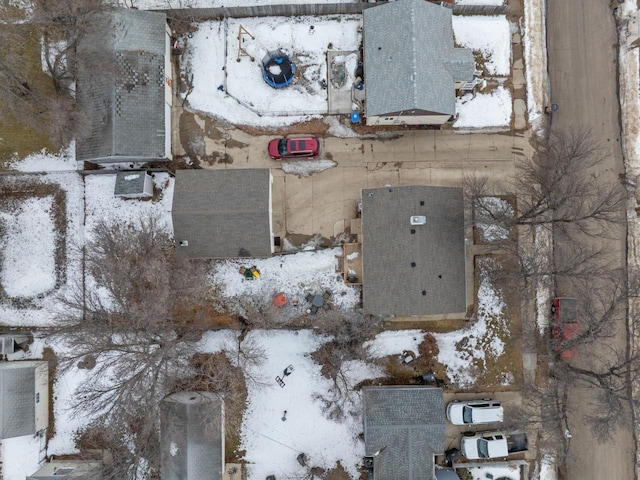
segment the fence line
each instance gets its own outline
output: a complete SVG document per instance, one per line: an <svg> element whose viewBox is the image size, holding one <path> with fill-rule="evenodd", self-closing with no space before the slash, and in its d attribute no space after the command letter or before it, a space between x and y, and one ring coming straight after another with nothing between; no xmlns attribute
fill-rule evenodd
<svg viewBox="0 0 640 480"><path fill-rule="evenodd" d="M265 5L230 7L192 8L162 10L169 18L187 20L207 20L211 19L277 16L310 16L333 15L360 14L366 9L388 2L381 1L372 3L368 2L344 3ZM443 3L445 7L452 9L454 14L473 15L494 15L506 13L510 8L506 5L462 5Z"/></svg>

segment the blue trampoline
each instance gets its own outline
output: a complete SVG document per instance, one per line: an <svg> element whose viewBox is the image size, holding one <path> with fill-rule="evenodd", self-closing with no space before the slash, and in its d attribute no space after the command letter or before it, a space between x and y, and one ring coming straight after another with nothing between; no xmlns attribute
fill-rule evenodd
<svg viewBox="0 0 640 480"><path fill-rule="evenodd" d="M288 56L279 50L274 52L269 52L262 60L263 70L262 68L264 81L274 88L282 88L287 86L293 81L295 74L295 66Z"/></svg>

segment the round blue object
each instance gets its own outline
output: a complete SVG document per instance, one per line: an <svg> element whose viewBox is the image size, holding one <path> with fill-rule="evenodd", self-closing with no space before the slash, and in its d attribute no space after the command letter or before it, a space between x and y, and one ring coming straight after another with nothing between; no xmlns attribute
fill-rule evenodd
<svg viewBox="0 0 640 480"><path fill-rule="evenodd" d="M352 112L351 115L351 122L354 123L360 123L361 119L361 116L359 112Z"/></svg>

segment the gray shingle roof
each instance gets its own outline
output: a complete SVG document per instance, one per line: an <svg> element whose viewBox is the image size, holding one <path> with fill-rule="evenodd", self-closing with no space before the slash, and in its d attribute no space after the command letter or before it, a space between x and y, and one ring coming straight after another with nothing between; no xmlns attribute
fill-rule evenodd
<svg viewBox="0 0 640 480"><path fill-rule="evenodd" d="M35 418L35 379L37 366L32 362L0 362L0 439L15 437L36 433Z"/></svg>
<svg viewBox="0 0 640 480"><path fill-rule="evenodd" d="M145 179L148 174L144 171L138 172L125 171L117 173L114 191L114 195L130 195L143 193L144 189Z"/></svg>
<svg viewBox="0 0 640 480"><path fill-rule="evenodd" d="M113 156L112 161L165 159L165 135L170 135L165 129L165 83L166 15L162 13L124 9L96 15L77 49L78 72L77 87L77 100L83 126L77 141L76 152L78 160L104 159Z"/></svg>
<svg viewBox="0 0 640 480"><path fill-rule="evenodd" d="M364 60L366 91L366 115L373 116L417 110L423 112L453 115L455 111L455 91L454 82L472 80L475 67L475 62L471 50L453 48L452 10L421 0L399 0L364 10Z"/></svg>
<svg viewBox="0 0 640 480"><path fill-rule="evenodd" d="M271 175L269 169L235 169L233 170L177 170L176 175L172 214L177 255L185 257L196 258L265 257L272 254L271 216ZM182 241L187 241L189 246L181 246Z"/></svg>
<svg viewBox="0 0 640 480"><path fill-rule="evenodd" d="M363 387L365 453L369 457L379 452L374 458L374 480L421 480L432 479L434 475L434 455L443 453L445 434L444 402L441 389L423 386L394 386L390 387Z"/></svg>
<svg viewBox="0 0 640 480"><path fill-rule="evenodd" d="M161 480L215 480L222 479L224 464L224 426L223 403L217 395L209 392L178 392L163 399L161 403Z"/></svg>
<svg viewBox="0 0 640 480"><path fill-rule="evenodd" d="M414 186L402 187L390 187L362 190L363 265L363 295L364 309L367 313L377 315L430 315L466 312L465 251L463 194L461 188ZM410 217L418 215L426 216L426 225L410 225Z"/></svg>

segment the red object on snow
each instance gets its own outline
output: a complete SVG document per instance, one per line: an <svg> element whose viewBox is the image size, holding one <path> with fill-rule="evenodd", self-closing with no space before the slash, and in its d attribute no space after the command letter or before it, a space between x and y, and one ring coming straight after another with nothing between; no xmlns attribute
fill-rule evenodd
<svg viewBox="0 0 640 480"><path fill-rule="evenodd" d="M277 295L273 298L273 302L274 306L279 307L283 307L287 302L286 296L282 293Z"/></svg>

